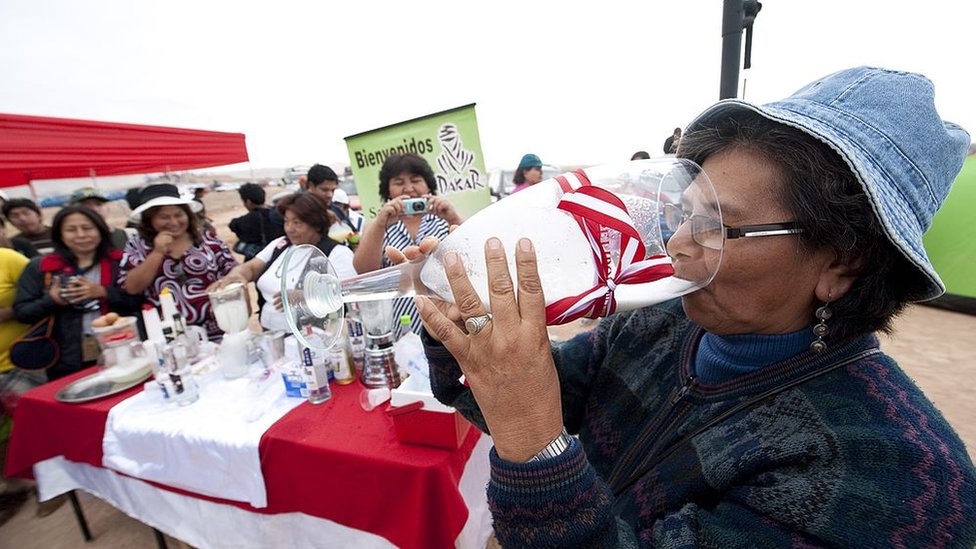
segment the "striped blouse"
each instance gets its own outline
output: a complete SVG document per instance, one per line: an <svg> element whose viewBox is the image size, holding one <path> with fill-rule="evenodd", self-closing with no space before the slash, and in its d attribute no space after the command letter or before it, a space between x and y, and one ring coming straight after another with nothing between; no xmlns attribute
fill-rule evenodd
<svg viewBox="0 0 976 549"><path fill-rule="evenodd" d="M416 239L412 239L405 225L400 220L386 228L383 250L390 246L402 250L411 245L419 245L420 241L429 236L434 236L442 240L449 235L449 224L443 219L432 214L427 214L422 218ZM410 329L419 334L422 326L419 316L413 304L412 298L399 298L394 300L395 337L399 339L407 330L398 323L402 315L409 315L411 319ZM383 268L392 265L384 253L382 260Z"/></svg>

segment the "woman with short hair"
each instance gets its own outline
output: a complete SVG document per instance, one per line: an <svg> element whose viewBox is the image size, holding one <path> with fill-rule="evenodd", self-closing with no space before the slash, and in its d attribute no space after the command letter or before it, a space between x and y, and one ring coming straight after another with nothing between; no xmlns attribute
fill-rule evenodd
<svg viewBox="0 0 976 549"><path fill-rule="evenodd" d="M276 208L284 218L285 235L271 242L252 259L235 268L213 285L214 290L235 282L246 284L253 281L266 304L261 308L260 323L266 330L289 330L282 308L280 296L281 278L294 271L296 276L302 272L307 254L296 255L289 265L289 273L284 272L284 254L294 246L313 245L324 253L341 280L356 275L353 265L353 252L348 248L329 238L327 233L332 221L324 201L319 195L308 192L287 195L278 201Z"/></svg>
<svg viewBox="0 0 976 549"><path fill-rule="evenodd" d="M426 237L433 236L442 239L448 235L450 226L462 224L463 219L449 200L437 194L438 188L432 169L424 158L413 154L392 155L386 159L380 171L379 193L384 203L375 219L366 225L355 253L354 265L358 273L370 272L391 265L383 251L391 247L400 250L417 245ZM419 333L421 325L415 309L409 297L394 300L395 320L405 315L411 316L411 329ZM394 329L397 337L406 332L399 323Z"/></svg>

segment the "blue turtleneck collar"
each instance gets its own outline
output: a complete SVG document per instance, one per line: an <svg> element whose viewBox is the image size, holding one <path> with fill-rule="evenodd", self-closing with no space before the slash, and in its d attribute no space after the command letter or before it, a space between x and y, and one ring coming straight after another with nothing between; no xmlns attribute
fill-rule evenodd
<svg viewBox="0 0 976 549"><path fill-rule="evenodd" d="M808 349L810 344L815 338L811 328L807 327L799 331L784 334L770 335L755 334L720 336L706 332L700 341L695 358L695 376L703 383L711 385L723 383L741 375L748 374L796 355Z"/></svg>

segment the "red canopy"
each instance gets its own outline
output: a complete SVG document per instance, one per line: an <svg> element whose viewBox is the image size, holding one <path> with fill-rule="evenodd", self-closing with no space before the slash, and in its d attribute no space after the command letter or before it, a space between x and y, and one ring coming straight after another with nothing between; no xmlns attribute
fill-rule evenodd
<svg viewBox="0 0 976 549"><path fill-rule="evenodd" d="M233 164L248 160L244 134L80 120L5 114L0 113L0 187L24 185L33 180L164 172Z"/></svg>

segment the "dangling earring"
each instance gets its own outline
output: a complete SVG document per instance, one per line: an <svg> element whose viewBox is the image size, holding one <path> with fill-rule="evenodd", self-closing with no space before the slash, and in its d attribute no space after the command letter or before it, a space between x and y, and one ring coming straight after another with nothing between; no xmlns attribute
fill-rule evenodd
<svg viewBox="0 0 976 549"><path fill-rule="evenodd" d="M818 337L810 345L810 349L818 353L825 351L827 347L827 343L823 339L830 331L825 321L831 318L833 313L829 306L831 295L829 291L827 301L815 311L815 317L819 320L818 324L814 326L813 333Z"/></svg>

